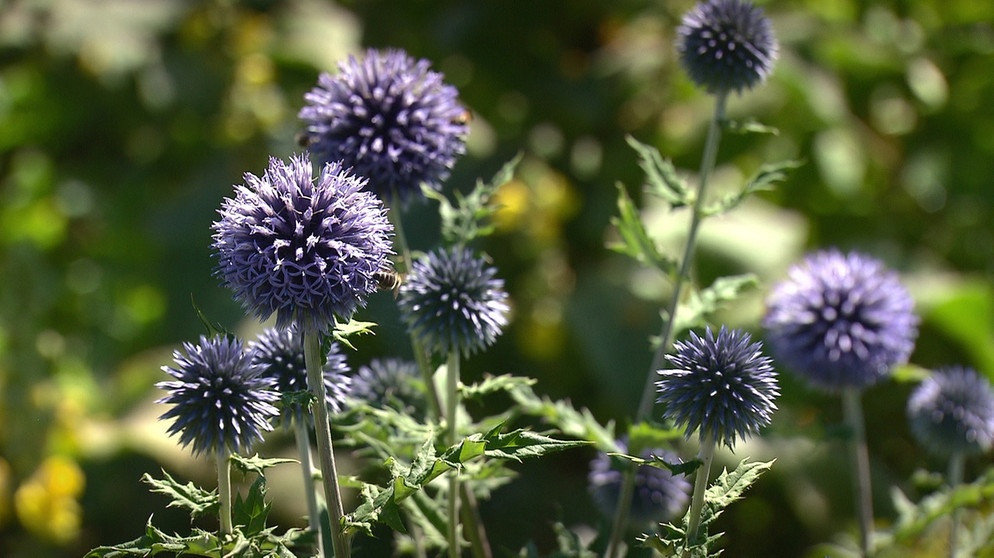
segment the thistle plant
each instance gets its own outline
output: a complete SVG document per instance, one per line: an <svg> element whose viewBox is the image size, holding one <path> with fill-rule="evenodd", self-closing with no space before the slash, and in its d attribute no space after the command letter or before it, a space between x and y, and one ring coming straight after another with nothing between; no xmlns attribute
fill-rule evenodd
<svg viewBox="0 0 994 558"><path fill-rule="evenodd" d="M182 446L191 446L195 455L207 452L215 454L217 460L221 534L232 534L230 472L229 457L232 452L248 451L255 443L262 440L263 433L272 430L270 419L279 414L273 403L279 397L272 390L273 382L251 359L238 340L217 336L211 338L201 337L199 344L184 343L184 352L174 351L174 367L162 367L174 380L160 382L155 386L168 393L156 402L173 405L159 419L173 419L168 431L171 435L178 435Z"/></svg>
<svg viewBox="0 0 994 558"><path fill-rule="evenodd" d="M854 486L860 532L860 548L865 555L869 552L873 517L868 453L860 397L862 390L886 378L896 366L905 362L914 348L918 319L913 310L913 301L895 273L887 269L880 261L857 252L844 253L833 249L813 253L789 270L787 279L774 287L767 301L767 311L763 323L772 352L777 361L817 389L842 395L845 420L851 431L851 446Z"/></svg>
<svg viewBox="0 0 994 558"><path fill-rule="evenodd" d="M631 505L630 518L635 525L645 525L655 522L672 520L684 511L689 500L690 484L685 478L668 470L649 466L640 466L635 474L635 489ZM588 488L599 509L608 517L612 516L617 506L624 475L608 453L600 451L591 463L588 479ZM651 459L674 464L679 460L676 454L664 448L646 448L639 453L642 459ZM627 444L622 440L617 442L618 449L623 452L628 451Z"/></svg>
<svg viewBox="0 0 994 558"><path fill-rule="evenodd" d="M234 291L235 298L262 320L275 313L277 327L296 326L302 334L308 385L316 402L327 400L322 370L319 335L332 332L338 316L348 319L377 288L376 273L389 267L391 227L380 200L363 189L367 182L336 163L327 163L314 178L309 155L292 157L289 163L273 158L262 178L247 172L244 185L236 186L236 196L223 201L220 220L213 223L215 252L218 262L215 273ZM343 508L338 483L327 406L319 404L312 405L326 501L331 519L332 540L336 557L347 557L350 551L342 529Z"/></svg>

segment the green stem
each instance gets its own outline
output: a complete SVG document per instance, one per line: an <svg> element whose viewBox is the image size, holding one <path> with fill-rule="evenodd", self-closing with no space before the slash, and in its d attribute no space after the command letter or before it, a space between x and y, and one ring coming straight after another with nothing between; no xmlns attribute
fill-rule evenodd
<svg viewBox="0 0 994 558"><path fill-rule="evenodd" d="M458 428L457 421L459 368L460 364L458 350L452 349L449 354L447 367L446 400L446 418L448 429L448 442L450 447L455 445L458 440ZM448 508L449 514L449 557L454 558L460 557L459 532L459 504L460 496L458 470L453 470L450 479Z"/></svg>
<svg viewBox="0 0 994 558"><path fill-rule="evenodd" d="M701 522L701 516L711 468L716 447L716 441L709 435L701 435L698 459L702 462L698 469L689 514L689 521L684 555L687 556L687 550L697 538Z"/></svg>
<svg viewBox="0 0 994 558"><path fill-rule="evenodd" d="M309 388L314 398L312 408L325 498L328 508L335 558L349 558L350 549L343 530L342 521L344 514L333 448L320 351L319 333L307 328L304 332L304 342L305 360Z"/></svg>
<svg viewBox="0 0 994 558"><path fill-rule="evenodd" d="M216 457L217 461L218 483L218 489L220 508L219 513L220 529L221 535L228 535L233 532L232 517L232 512L231 508L232 504L230 474L230 452L226 446L222 445L217 449Z"/></svg>
<svg viewBox="0 0 994 558"><path fill-rule="evenodd" d="M309 435L309 425L300 409L297 409L293 420L294 431L303 480L304 491L308 510L309 528L315 532L315 546L318 558L324 558L324 550L322 538L322 529L320 519L320 515L314 483L313 465Z"/></svg>
<svg viewBox="0 0 994 558"><path fill-rule="evenodd" d="M963 482L964 470L964 454L956 450L950 457L948 477L948 481L951 488L955 489ZM956 558L957 541L961 518L961 509L957 508L952 512L949 540L949 558Z"/></svg>
<svg viewBox="0 0 994 558"><path fill-rule="evenodd" d="M844 420L851 433L850 446L854 496L860 533L860 548L862 556L868 556L870 549L870 538L873 528L872 493L868 453L866 441L865 425L860 398L861 392L856 388L849 387L842 392Z"/></svg>
<svg viewBox="0 0 994 558"><path fill-rule="evenodd" d="M659 337L659 344L654 354L644 383L640 401L635 418L635 425L649 418L654 401L656 373L662 365L664 357L672 342L673 326L685 282L687 281L693 260L698 232L704 216L703 212L709 178L715 166L721 135L722 124L725 118L727 92L719 92L715 98L715 108L708 130L699 173L699 181L687 237L678 272L674 280L672 293L666 309L666 319L662 325ZM635 477L634 471L628 471L624 477L609 545L605 557L616 558L620 549L622 539L627 527L629 510Z"/></svg>

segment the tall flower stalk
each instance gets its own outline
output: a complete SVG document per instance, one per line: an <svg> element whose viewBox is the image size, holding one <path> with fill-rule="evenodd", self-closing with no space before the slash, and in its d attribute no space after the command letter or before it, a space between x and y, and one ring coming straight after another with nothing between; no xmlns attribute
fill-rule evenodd
<svg viewBox="0 0 994 558"><path fill-rule="evenodd" d="M459 395L458 386L460 374L460 360L458 351L454 349L449 352L446 375L446 419L448 426L448 443L450 447L455 446L459 440L458 427L458 421ZM455 558L460 556L458 527L459 523L459 513L460 485L458 473L454 472L450 476L449 490L450 495L448 504L449 516L449 556Z"/></svg>

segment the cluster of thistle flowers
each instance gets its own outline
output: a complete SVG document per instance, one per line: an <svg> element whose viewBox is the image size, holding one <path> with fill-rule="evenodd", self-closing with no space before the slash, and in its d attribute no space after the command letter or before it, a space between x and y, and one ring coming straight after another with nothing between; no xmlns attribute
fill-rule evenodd
<svg viewBox="0 0 994 558"><path fill-rule="evenodd" d="M275 315L275 325L245 348L241 341L223 336L205 337L175 353L175 366L163 368L175 379L157 385L168 393L159 401L173 405L161 418L174 420L168 429L197 454L220 450L247 452L276 423L306 420L302 399L288 396L309 389L304 337L330 335L340 320L349 320L393 271L393 226L386 211L399 212L426 187L439 190L456 159L464 152L467 127L456 92L423 60L415 60L400 50L367 51L362 59L352 57L339 65L338 75L322 74L299 114L305 125L304 142L310 151L284 160L272 157L263 176L246 173L233 198L226 198L212 227L216 274L250 314L263 321ZM509 309L503 284L487 261L466 247L435 250L413 262L399 291L398 303L404 323L426 351L436 354L470 354L493 343L506 324ZM348 405L351 398L423 413L425 398L412 387L418 366L393 358L375 359L352 375L338 344L331 342L322 369L327 410L334 413ZM316 177L311 157L320 162Z"/></svg>

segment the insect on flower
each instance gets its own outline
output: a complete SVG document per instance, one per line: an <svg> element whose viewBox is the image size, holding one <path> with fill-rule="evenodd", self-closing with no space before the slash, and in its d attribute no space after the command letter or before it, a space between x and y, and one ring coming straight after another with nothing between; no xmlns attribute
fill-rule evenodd
<svg viewBox="0 0 994 558"><path fill-rule="evenodd" d="M391 290L396 298L399 289L404 281L404 276L397 272L389 269L382 269L373 273L373 278L376 280L379 290Z"/></svg>

